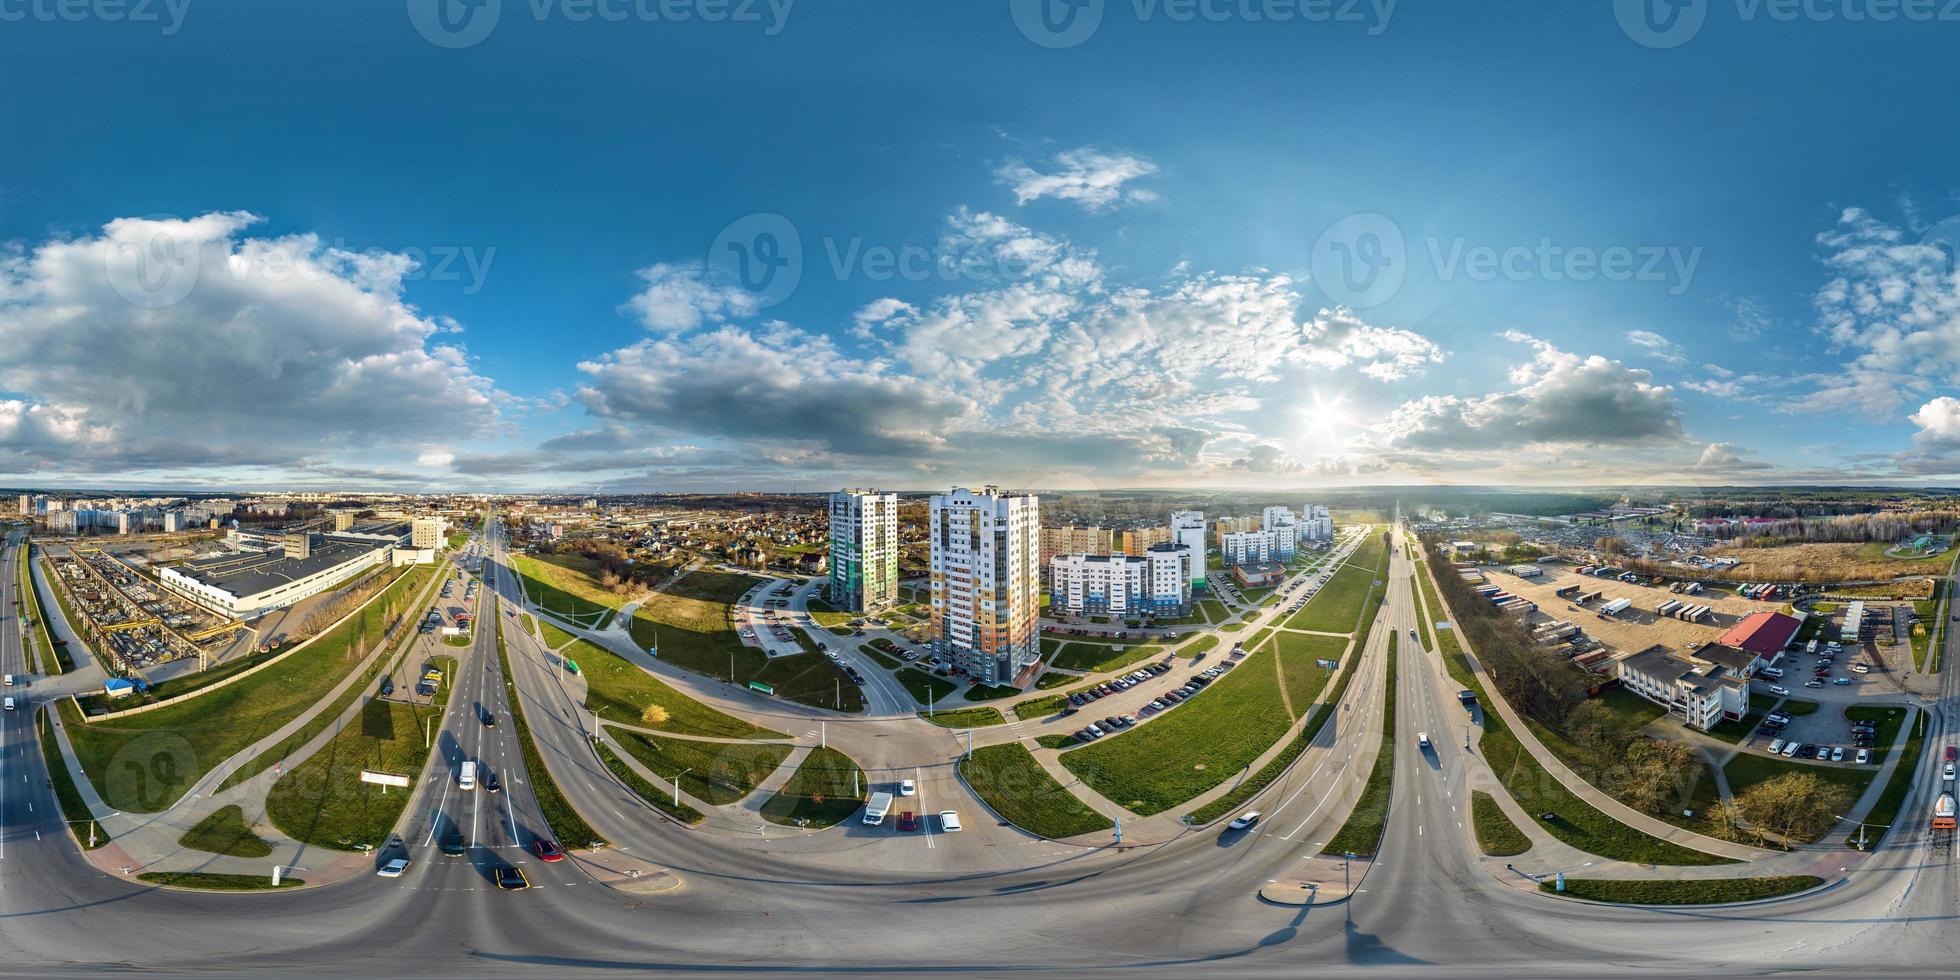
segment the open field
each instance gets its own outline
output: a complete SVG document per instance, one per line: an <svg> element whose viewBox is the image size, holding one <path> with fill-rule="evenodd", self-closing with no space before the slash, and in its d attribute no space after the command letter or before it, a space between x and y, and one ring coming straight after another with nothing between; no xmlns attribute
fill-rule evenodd
<svg viewBox="0 0 1960 980"><path fill-rule="evenodd" d="M1951 557L1950 553L1924 558L1895 558L1884 555L1887 545L1820 543L1798 543L1767 547L1744 547L1726 546L1709 549L1709 555L1736 558L1740 563L1723 574L1729 580L1799 581L1821 583L1883 579L1914 575L1940 574Z"/></svg>
<svg viewBox="0 0 1960 980"><path fill-rule="evenodd" d="M1295 634L1281 631L1271 645L1276 648L1287 697L1296 718L1304 713L1325 686L1333 672L1318 666L1317 660L1324 659L1339 662L1349 641L1333 637Z"/></svg>
<svg viewBox="0 0 1960 980"><path fill-rule="evenodd" d="M776 697L812 706L845 711L862 711L863 695L837 665L818 653L771 658L758 648L743 645L731 625L730 606L759 580L747 575L698 570L652 595L637 608L628 629L641 649L657 648L661 659L704 676L743 685L758 682L770 685Z"/></svg>
<svg viewBox="0 0 1960 980"><path fill-rule="evenodd" d="M1113 821L1084 804L1044 770L1025 747L1016 742L977 748L970 758L961 761L958 769L970 787L1003 819L1028 832L1050 838L1063 838L1110 829Z"/></svg>
<svg viewBox="0 0 1960 980"><path fill-rule="evenodd" d="M761 808L762 817L772 823L819 828L832 826L848 818L861 806L868 785L859 766L848 756L834 749L820 747L811 751L791 776Z"/></svg>
<svg viewBox="0 0 1960 980"><path fill-rule="evenodd" d="M1270 649L1257 652L1189 701L1142 726L1062 754L1061 762L1104 796L1143 815L1162 812L1238 775L1284 734L1292 721L1279 698L1279 681Z"/></svg>
<svg viewBox="0 0 1960 980"><path fill-rule="evenodd" d="M528 596L543 610L591 627L602 626L610 614L628 601L628 595L603 587L596 578L597 566L589 559L573 554L526 556L513 554L510 561L523 579Z"/></svg>
<svg viewBox="0 0 1960 980"><path fill-rule="evenodd" d="M99 777L96 789L111 806L133 812L155 812L166 807L215 766L274 731L320 699L382 641L384 612L391 596L414 595L435 571L424 565L404 576L361 612L308 645L246 679L143 714L67 727L67 735L85 770ZM248 763L240 772L261 770L332 722L336 706L361 693L365 682L360 680L300 732ZM401 615L412 620L416 612L404 601Z"/></svg>

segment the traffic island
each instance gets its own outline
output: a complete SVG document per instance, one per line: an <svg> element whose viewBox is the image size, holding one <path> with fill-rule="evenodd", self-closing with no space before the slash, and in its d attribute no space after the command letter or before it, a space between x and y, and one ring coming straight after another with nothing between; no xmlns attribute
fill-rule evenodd
<svg viewBox="0 0 1960 980"><path fill-rule="evenodd" d="M1259 899L1272 904L1296 907L1324 906L1343 903L1358 889L1372 863L1372 859L1358 857L1350 861L1337 856L1316 856L1305 860L1282 877L1266 884L1257 892Z"/></svg>
<svg viewBox="0 0 1960 980"><path fill-rule="evenodd" d="M679 889L684 880L675 873L633 858L615 850L602 850L588 853L568 855L598 884L631 894L644 895L662 894Z"/></svg>

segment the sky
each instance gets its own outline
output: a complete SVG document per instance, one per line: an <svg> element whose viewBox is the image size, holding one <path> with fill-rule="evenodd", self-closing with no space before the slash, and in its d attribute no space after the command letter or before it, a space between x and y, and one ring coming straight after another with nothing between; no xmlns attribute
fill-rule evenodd
<svg viewBox="0 0 1960 980"><path fill-rule="evenodd" d="M849 0L343 0L332 5L192 0L0 0L0 483L23 486L632 492L1001 485L1055 489L1476 484L1636 486L1757 483L1960 484L1960 132L1954 128L1960 13L1884 0L1627 0L1465 3L1376 0Z"/></svg>

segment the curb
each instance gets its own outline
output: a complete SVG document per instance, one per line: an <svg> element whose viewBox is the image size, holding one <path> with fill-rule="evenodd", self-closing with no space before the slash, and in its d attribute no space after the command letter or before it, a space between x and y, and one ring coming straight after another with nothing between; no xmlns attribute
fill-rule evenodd
<svg viewBox="0 0 1960 980"><path fill-rule="evenodd" d="M1548 893L1534 887L1528 891L1542 897L1592 906L1632 909L1663 912L1672 911L1719 910L1745 908L1781 903L1809 897L1834 890L1848 883L1848 877L1841 875L1833 880L1827 880L1822 884L1801 891L1766 898L1724 903L1680 904L1656 904L1628 903L1594 900L1557 893ZM1646 879L1597 879L1602 880L1650 880ZM1723 880L1719 879L1695 879L1700 880Z"/></svg>

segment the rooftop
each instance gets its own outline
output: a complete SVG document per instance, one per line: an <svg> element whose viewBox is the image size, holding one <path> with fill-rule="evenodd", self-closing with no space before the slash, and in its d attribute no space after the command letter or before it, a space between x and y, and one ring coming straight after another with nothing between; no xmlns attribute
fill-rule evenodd
<svg viewBox="0 0 1960 980"><path fill-rule="evenodd" d="M1776 612L1763 611L1751 614L1719 638L1716 643L1746 650L1766 658L1772 658L1779 654L1801 627L1801 621L1791 616Z"/></svg>
<svg viewBox="0 0 1960 980"><path fill-rule="evenodd" d="M176 571L188 577L241 598L258 594L350 561L372 550L372 546L329 540L313 547L306 558L286 558L282 550L232 553L193 559L175 567Z"/></svg>

